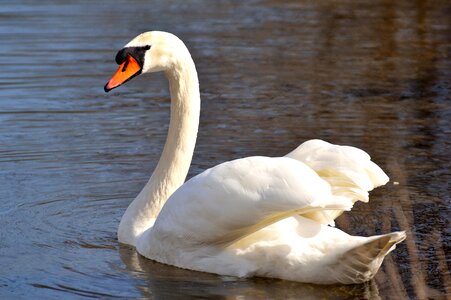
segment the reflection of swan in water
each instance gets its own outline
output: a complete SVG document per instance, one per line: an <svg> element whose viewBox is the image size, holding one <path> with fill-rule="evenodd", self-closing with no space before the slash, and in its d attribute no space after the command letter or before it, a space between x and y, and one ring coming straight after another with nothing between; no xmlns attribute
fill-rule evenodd
<svg viewBox="0 0 451 300"><path fill-rule="evenodd" d="M126 271L140 280L135 286L143 298L168 299L214 298L218 299L241 299L242 295L246 299L363 299L380 299L378 289L375 280L359 285L332 285L328 286L261 278L246 278L242 279L235 277L219 276L202 272L198 272L177 268L149 260L141 256L133 249L125 245L120 245L119 252L121 260L126 266ZM130 297L138 296L130 293Z"/></svg>
<svg viewBox="0 0 451 300"><path fill-rule="evenodd" d="M224 275L245 276L260 276L323 284L365 282L374 276L386 255L406 236L403 231L368 238L351 236L329 225L345 210L350 210L356 200L368 201L368 191L387 182L388 178L366 153L356 148L333 145L319 140L309 140L283 158L250 157L224 163L206 171L183 184L191 162L199 123L200 99L196 68L184 43L172 34L161 32L149 32L140 35L127 44L116 56L119 69L104 88L109 91L141 73L164 71L169 81L172 102L170 126L166 143L160 160L150 180L122 217L118 233L119 241L134 246L140 254L156 261L184 268Z"/></svg>

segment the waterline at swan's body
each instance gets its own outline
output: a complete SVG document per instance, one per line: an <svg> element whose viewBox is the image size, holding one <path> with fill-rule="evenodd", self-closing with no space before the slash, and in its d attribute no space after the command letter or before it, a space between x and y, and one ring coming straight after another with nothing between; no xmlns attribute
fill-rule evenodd
<svg viewBox="0 0 451 300"><path fill-rule="evenodd" d="M167 140L160 160L148 183L128 208L121 221L118 232L119 241L135 246L139 253L151 259L183 268L226 275L243 276L263 276L323 284L336 283L357 283L367 281L375 275L384 257L406 236L403 232L371 237L353 237L331 226L340 213L351 209L355 201L368 201L368 191L387 182L388 178L363 150L351 147L333 145L320 140L307 141L283 158L250 157L223 163L196 176L184 183L194 150L199 121L200 102L199 85L194 63L185 45L174 35L162 32L147 32L136 37L119 52L116 60L121 67L105 87L106 92L142 73L164 71L168 79L171 96L171 117Z"/></svg>

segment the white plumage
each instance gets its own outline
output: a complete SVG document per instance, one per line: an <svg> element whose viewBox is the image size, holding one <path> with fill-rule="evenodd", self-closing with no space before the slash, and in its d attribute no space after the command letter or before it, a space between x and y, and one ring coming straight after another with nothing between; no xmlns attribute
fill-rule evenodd
<svg viewBox="0 0 451 300"><path fill-rule="evenodd" d="M191 161L197 133L200 105L200 98L196 71L190 55L183 43L176 36L163 32L149 32L140 35L127 44L128 48L150 46L143 56L135 59L143 61L141 72L165 71L169 81L172 101L170 126L164 150L157 167L147 185L129 207L123 217L118 231L119 241L136 246L137 251L144 256L157 261L179 267L225 275L242 276L262 276L322 284L343 283L347 284L364 282L371 279L376 273L385 257L405 236L405 232L396 232L380 236L366 237L351 236L331 226L338 215L351 209L356 200L368 202L368 191L387 182L389 177L370 159L368 153L354 147L333 145L320 140L309 140L284 157L250 157L223 163L200 174L183 183Z"/></svg>

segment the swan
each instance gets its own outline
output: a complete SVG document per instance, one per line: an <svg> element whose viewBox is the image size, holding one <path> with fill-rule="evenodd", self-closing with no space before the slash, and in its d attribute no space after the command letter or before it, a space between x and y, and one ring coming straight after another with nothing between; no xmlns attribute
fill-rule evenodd
<svg viewBox="0 0 451 300"><path fill-rule="evenodd" d="M168 80L171 98L170 123L167 138L159 162L146 185L125 211L118 228L118 241L135 247L138 253L152 260L181 268L230 276L246 277L257 276L320 284L352 284L365 282L374 277L384 258L406 235L404 231L369 237L352 236L334 227L334 219L345 211L349 211L357 200L367 202L369 191L388 182L389 178L370 158L367 153L354 147L334 145L322 140L308 140L283 157L249 157L222 163L201 173L185 182L193 154L199 125L200 103L199 83L194 62L187 48L179 38L167 32L151 31L138 35L118 52L115 59L119 68L103 88L108 92L140 74L163 71Z"/></svg>

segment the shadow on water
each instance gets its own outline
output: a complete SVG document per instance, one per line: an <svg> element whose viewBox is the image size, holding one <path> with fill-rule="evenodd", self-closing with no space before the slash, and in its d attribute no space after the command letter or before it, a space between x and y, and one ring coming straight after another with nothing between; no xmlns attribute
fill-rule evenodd
<svg viewBox="0 0 451 300"><path fill-rule="evenodd" d="M0 6L0 174L0 298L156 298L282 298L437 299L451 297L449 265L451 249L449 222L450 198L450 62L449 58L450 32L449 22L451 7L449 1L286 1L268 0L239 2L221 1L144 1L136 0L96 1L17 0ZM317 286L270 279L239 279L189 271L159 264L140 257L133 249L117 244L116 231L121 215L146 182L159 158L168 129L169 107L167 84L161 73L140 77L108 95L103 94L103 85L115 70L114 54L132 37L141 32L155 29L173 32L186 42L196 63L201 83L202 109L199 135L189 177L226 160L253 155L283 156L308 138L321 138L337 144L347 144L365 149L392 179L390 183L372 192L370 203L360 203L337 220L338 227L353 235L370 235L399 230L407 230L408 239L388 256L372 283L355 286Z"/></svg>

